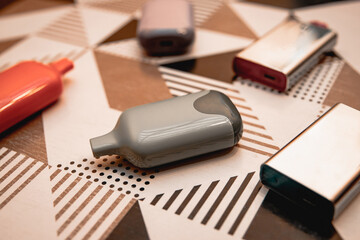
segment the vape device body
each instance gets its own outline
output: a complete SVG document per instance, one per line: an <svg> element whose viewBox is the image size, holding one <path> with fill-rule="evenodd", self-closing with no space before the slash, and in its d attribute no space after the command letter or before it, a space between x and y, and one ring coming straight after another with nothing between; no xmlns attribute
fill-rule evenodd
<svg viewBox="0 0 360 240"><path fill-rule="evenodd" d="M240 76L263 84L280 91L286 91L291 87L303 76L318 62L321 55L326 52L331 51L336 42L337 36L335 32L319 24L303 23L293 17L289 17L287 20L266 34L261 38L239 53L234 59L233 66L235 73Z"/></svg>
<svg viewBox="0 0 360 240"><path fill-rule="evenodd" d="M185 52L193 42L195 34L194 29L193 9L189 2L182 0L149 0L144 6L142 10L142 15L137 30L137 37L139 42L149 55L156 55L177 54Z"/></svg>
<svg viewBox="0 0 360 240"><path fill-rule="evenodd" d="M123 112L118 121L114 129L108 134L90 140L91 145L94 156L111 155L115 154L123 156L130 162L138 167L147 168L173 162L182 159L218 150L234 146L239 140L242 135L243 127L241 117L235 106L227 96L217 91L204 91L157 102L143 105L131 108Z"/></svg>
<svg viewBox="0 0 360 240"><path fill-rule="evenodd" d="M329 219L336 218L346 206L360 191L360 112L343 104L337 104L300 134L266 162L261 166L260 175L262 183L277 192L283 195L298 204L314 211Z"/></svg>
<svg viewBox="0 0 360 240"><path fill-rule="evenodd" d="M62 59L47 65L33 61L28 61L22 62L0 73L0 133L13 125L45 107L58 99L62 91L63 87L61 76L74 67L73 64L69 59Z"/></svg>

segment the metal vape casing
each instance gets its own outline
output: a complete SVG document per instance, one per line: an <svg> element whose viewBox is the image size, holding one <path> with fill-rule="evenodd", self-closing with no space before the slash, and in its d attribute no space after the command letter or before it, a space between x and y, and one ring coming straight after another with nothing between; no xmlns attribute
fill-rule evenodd
<svg viewBox="0 0 360 240"><path fill-rule="evenodd" d="M261 166L260 177L263 184L300 205L319 213L326 218L331 219L336 218L353 198L359 193L360 189L360 112L343 104L337 104L300 134L266 162Z"/></svg>
<svg viewBox="0 0 360 240"><path fill-rule="evenodd" d="M182 0L149 0L144 6L142 10L142 15L137 30L137 37L139 42L149 55L154 55L177 54L184 53L193 42L195 34L194 25L193 10L191 5L188 1Z"/></svg>
<svg viewBox="0 0 360 240"><path fill-rule="evenodd" d="M242 135L243 127L241 117L235 106L227 96L219 92L210 90L212 91L204 91L149 104L139 106L128 109L122 113L114 129L108 134L90 140L91 146L95 157L117 154L123 156L130 162L136 166L144 168L152 167L176 161L182 159L230 147L235 145L239 140Z"/></svg>
<svg viewBox="0 0 360 240"><path fill-rule="evenodd" d="M337 34L333 31L318 24L307 23L303 23L291 16L287 20L266 34L261 38L242 51L234 58L233 67L236 74L240 76L263 84L280 91L286 91L291 87L303 76L318 62L321 55L326 52L331 51L336 42Z"/></svg>

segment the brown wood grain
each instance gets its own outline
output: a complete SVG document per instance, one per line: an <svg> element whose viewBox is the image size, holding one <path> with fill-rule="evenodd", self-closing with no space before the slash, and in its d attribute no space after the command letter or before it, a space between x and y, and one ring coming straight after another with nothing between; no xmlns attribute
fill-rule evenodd
<svg viewBox="0 0 360 240"><path fill-rule="evenodd" d="M135 19L131 19L125 26L122 26L116 31L112 33L112 35L105 39L100 45L106 43L123 40L125 39L134 38L136 37L136 33L138 22L139 21Z"/></svg>
<svg viewBox="0 0 360 240"><path fill-rule="evenodd" d="M23 13L37 10L41 10L53 7L74 3L74 1L72 0L18 0L14 1L9 1L7 2L11 2L0 9L0 15L5 15Z"/></svg>
<svg viewBox="0 0 360 240"><path fill-rule="evenodd" d="M29 117L5 131L0 134L0 147L6 147L9 149L14 150L25 155L35 159L43 162L47 165L47 158L43 124L41 112L38 112L33 115Z"/></svg>
<svg viewBox="0 0 360 240"><path fill-rule="evenodd" d="M337 103L340 102L345 104L356 109L360 110L360 76L349 64L345 63L343 67L324 101L324 105L332 106Z"/></svg>
<svg viewBox="0 0 360 240"><path fill-rule="evenodd" d="M95 54L99 70L110 107L122 111L135 106L167 99L172 97L156 66L151 65L107 54L101 52L95 51Z"/></svg>

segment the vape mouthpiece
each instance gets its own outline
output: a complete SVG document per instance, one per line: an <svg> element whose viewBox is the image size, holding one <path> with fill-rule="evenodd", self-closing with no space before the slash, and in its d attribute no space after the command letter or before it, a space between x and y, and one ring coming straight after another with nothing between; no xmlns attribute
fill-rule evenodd
<svg viewBox="0 0 360 240"><path fill-rule="evenodd" d="M120 146L120 144L116 138L113 132L110 132L110 133L91 139L90 140L91 147L93 152L93 155L97 158L99 158L101 156L106 155L109 153L115 154L116 153L116 149Z"/></svg>
<svg viewBox="0 0 360 240"><path fill-rule="evenodd" d="M64 74L70 70L74 68L73 62L66 58L64 58L57 61L50 63L49 65L56 69L57 71L63 75Z"/></svg>

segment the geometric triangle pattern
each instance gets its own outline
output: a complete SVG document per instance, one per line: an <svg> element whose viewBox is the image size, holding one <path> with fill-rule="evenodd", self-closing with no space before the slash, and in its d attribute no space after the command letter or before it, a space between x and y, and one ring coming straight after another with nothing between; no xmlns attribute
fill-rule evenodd
<svg viewBox="0 0 360 240"><path fill-rule="evenodd" d="M0 218L2 239L23 239L27 235L26 239L52 239L56 238L55 223L52 213L51 194L49 190L49 170L48 165L19 153L3 147L0 150Z"/></svg>
<svg viewBox="0 0 360 240"><path fill-rule="evenodd" d="M125 26L122 26L117 30L110 35L112 36L110 36L99 44L99 45L107 43L114 42L131 38L135 38L136 36L136 31L138 23L138 20L136 19L132 19L132 20L128 22Z"/></svg>
<svg viewBox="0 0 360 240"><path fill-rule="evenodd" d="M22 1L4 1L4 6L3 3L0 5L0 14L3 16L7 15L14 14L26 13L39 10L44 10L56 7L73 4L75 0L58 0L54 1L42 0L20 0ZM7 5L6 6L6 2L9 4Z"/></svg>
<svg viewBox="0 0 360 240"><path fill-rule="evenodd" d="M194 18L195 24L196 26L200 26L206 22L211 16L214 12L215 12L224 4L223 0L218 1L206 0L199 1L195 0L189 0L189 1L192 5L194 13Z"/></svg>
<svg viewBox="0 0 360 240"><path fill-rule="evenodd" d="M16 44L24 38L15 38L17 39L13 39L4 41L0 41L0 54L5 51L9 48Z"/></svg>
<svg viewBox="0 0 360 240"><path fill-rule="evenodd" d="M47 165L42 162L6 148L2 147L0 151L0 221L2 226L10 224L18 218L19 213L17 210L21 209L24 214L19 222L23 221L23 225L22 230L18 233L11 233L15 230L11 227L5 231L5 235L16 235L20 234L17 238L22 238L21 233L30 229L34 229L34 239L47 235L46 239L52 239L57 235L61 239L103 239L114 229L118 222L122 219L133 204L136 201L130 197L101 185L97 183L91 182L86 179ZM34 213L34 206L37 207L38 214ZM34 219L38 219L37 222L32 222L29 218ZM6 218L11 222L4 222ZM48 226L44 228L44 222ZM54 234L55 236L50 237L48 236ZM33 239L31 235L28 239Z"/></svg>
<svg viewBox="0 0 360 240"><path fill-rule="evenodd" d="M279 24L287 18L289 14L289 10L288 9L272 7L273 6L264 5L248 2L231 2L229 5L236 15L238 15L255 35L259 37L263 35L267 32L274 27Z"/></svg>
<svg viewBox="0 0 360 240"><path fill-rule="evenodd" d="M141 7L146 1L147 0L135 0L129 1L109 0L104 0L100 1L96 0L79 0L78 3L102 9L109 11L117 12L126 13L132 14L133 13Z"/></svg>
<svg viewBox="0 0 360 240"><path fill-rule="evenodd" d="M148 239L159 234L167 227L174 230L177 226L189 235L202 233L200 237L210 239L261 238L285 239L289 237L305 239L322 238L340 238L332 226L318 218L313 219L286 200L271 192L266 196L258 180L258 166L275 153L281 146L313 120L308 120L336 102L341 101L355 108L360 108L358 97L360 76L345 60L335 55L328 55L287 93L279 93L244 79L233 79L232 60L236 53L286 18L288 10L250 3L206 0L190 0L194 8L197 31L193 48L186 55L158 58L146 56L136 41L136 29L141 7L146 1L80 0L66 6L70 1L23 0L12 4L0 11L2 27L10 22L14 30L0 42L0 71L23 59L34 59L44 62L67 56L75 61L75 68L66 76L64 92L58 102L0 134L0 215L6 238L18 236L29 230L32 223L47 223L47 227L36 225L37 239ZM106 156L99 159L93 159L88 139L110 131L121 112L131 107L209 89L219 90L230 97L241 114L244 125L244 133L238 145L234 148L147 170L139 169L118 156ZM149 212L161 218L148 222ZM182 234L174 234L171 238L180 239ZM28 19L35 19L27 28ZM6 219L14 220L12 227Z"/></svg>
<svg viewBox="0 0 360 240"><path fill-rule="evenodd" d="M144 200L150 203L150 205L158 207L166 211L199 223L205 226L210 226L219 231L221 230L230 235L234 235L239 227L242 223L249 209L259 192L262 185L254 174L256 172L248 172L244 178L237 176L230 177L227 181L221 182L219 180L213 181L209 184L200 184L188 189L178 189L169 194L162 193ZM181 201L176 200L181 199Z"/></svg>
<svg viewBox="0 0 360 240"><path fill-rule="evenodd" d="M0 181L1 185L0 189L0 210L5 207L35 178L45 169L47 165L36 160L30 159L26 156L10 150L4 147L0 148L0 163L1 161L0 170ZM20 173L16 174L18 170Z"/></svg>
<svg viewBox="0 0 360 240"><path fill-rule="evenodd" d="M40 31L37 35L42 37L47 38L53 39L72 44L80 46L87 46L88 42L87 35L85 31L81 13L78 9L73 9L73 10L65 14L63 17L52 23L48 26Z"/></svg>
<svg viewBox="0 0 360 240"><path fill-rule="evenodd" d="M52 204L55 211L54 216L56 224L56 233L60 238L67 239L81 238L88 239L97 236L105 236L110 232L115 224L125 213L134 200L123 194L96 183L91 182L86 179L61 170L54 168L50 170L50 188L52 196Z"/></svg>
<svg viewBox="0 0 360 240"><path fill-rule="evenodd" d="M11 149L17 149L17 151L30 157L38 160L46 164L47 164L46 146L45 141L43 125L42 116L40 111L13 126L0 134L0 146L5 147Z"/></svg>
<svg viewBox="0 0 360 240"><path fill-rule="evenodd" d="M148 235L144 220L141 211L140 206L138 201L136 201L132 206L130 209L109 235L108 235L106 239L109 240L125 240L129 239L140 240L146 240L150 239Z"/></svg>
<svg viewBox="0 0 360 240"><path fill-rule="evenodd" d="M331 88L329 88L329 92L324 100L325 105L331 106L339 102L341 102L352 107L356 109L360 109L360 105L359 92L353 91L353 89L360 89L360 74L352 68L349 64L345 62Z"/></svg>
<svg viewBox="0 0 360 240"><path fill-rule="evenodd" d="M103 83L106 94L110 107L122 111L135 106L171 98L169 91L156 66L127 59L98 51L95 51L95 55Z"/></svg>
<svg viewBox="0 0 360 240"><path fill-rule="evenodd" d="M231 34L252 39L256 39L257 37L253 32L240 17L236 15L232 9L228 5L224 4L205 22L200 26L203 28L208 29L229 34Z"/></svg>

